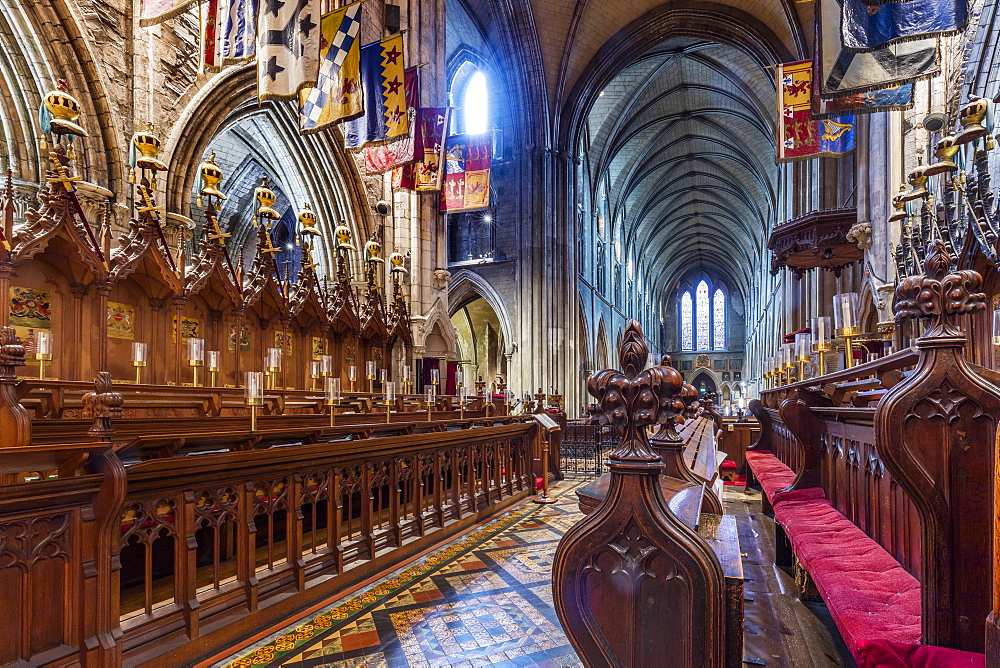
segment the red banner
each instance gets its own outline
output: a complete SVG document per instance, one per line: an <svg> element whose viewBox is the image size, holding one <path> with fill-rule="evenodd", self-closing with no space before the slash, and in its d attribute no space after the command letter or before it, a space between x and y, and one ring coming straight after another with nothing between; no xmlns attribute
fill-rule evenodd
<svg viewBox="0 0 1000 668"><path fill-rule="evenodd" d="M444 138L449 122L450 108L425 108L419 110L419 120L422 148L422 155L418 161L396 169L393 174L393 187L421 191L435 191L441 189L441 163L444 146Z"/></svg>
<svg viewBox="0 0 1000 668"><path fill-rule="evenodd" d="M448 137L445 152L445 170L443 193L440 202L440 211L450 213L480 209L490 207L490 172L492 148L492 132L473 135L462 134Z"/></svg>
<svg viewBox="0 0 1000 668"><path fill-rule="evenodd" d="M410 133L397 139L373 145L367 143L363 149L365 164L365 169L368 174L379 174L409 164L421 158L423 145L420 124L415 122L419 108L419 84L417 67L406 69L404 77L405 94L410 122Z"/></svg>
<svg viewBox="0 0 1000 668"><path fill-rule="evenodd" d="M777 139L778 161L792 160L816 155L819 151L817 125L811 114L811 100L813 71L811 60L781 64L776 69L778 102L779 134Z"/></svg>

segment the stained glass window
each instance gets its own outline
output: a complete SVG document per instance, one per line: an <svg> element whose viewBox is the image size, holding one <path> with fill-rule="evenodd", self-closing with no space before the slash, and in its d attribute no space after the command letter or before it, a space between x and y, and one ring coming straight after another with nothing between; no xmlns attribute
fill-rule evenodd
<svg viewBox="0 0 1000 668"><path fill-rule="evenodd" d="M464 101L465 129L468 134L480 134L487 131L488 119L488 95L486 78L482 72L476 72L472 77L466 89Z"/></svg>
<svg viewBox="0 0 1000 668"><path fill-rule="evenodd" d="M691 292L684 292L681 299L681 346L683 350L693 350L693 322L692 301Z"/></svg>
<svg viewBox="0 0 1000 668"><path fill-rule="evenodd" d="M710 341L709 324L710 320L709 297L709 289L706 281L702 280L697 286L695 299L696 303L696 344L698 350L706 350L710 349Z"/></svg>
<svg viewBox="0 0 1000 668"><path fill-rule="evenodd" d="M725 329L726 325L725 318L725 297L721 289L716 289L713 298L713 348L718 351L726 348L726 340Z"/></svg>

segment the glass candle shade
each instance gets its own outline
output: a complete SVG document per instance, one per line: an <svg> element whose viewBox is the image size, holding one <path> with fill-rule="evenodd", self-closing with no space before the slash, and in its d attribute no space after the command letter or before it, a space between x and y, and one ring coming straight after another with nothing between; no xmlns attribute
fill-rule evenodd
<svg viewBox="0 0 1000 668"><path fill-rule="evenodd" d="M375 375L375 361L366 361L366 378L369 380L374 380L376 376Z"/></svg>
<svg viewBox="0 0 1000 668"><path fill-rule="evenodd" d="M324 382L324 401L326 405L332 406L337 405L341 402L342 397L341 382L340 378L327 377Z"/></svg>
<svg viewBox="0 0 1000 668"><path fill-rule="evenodd" d="M786 343L782 345L782 366L786 369L790 369L794 367L794 343Z"/></svg>
<svg viewBox="0 0 1000 668"><path fill-rule="evenodd" d="M456 370L455 378L457 387L462 387L464 379L464 373L460 370Z"/></svg>
<svg viewBox="0 0 1000 668"><path fill-rule="evenodd" d="M311 379L316 379L320 377L321 373L321 364L319 360L315 360L310 362L310 369L309 374Z"/></svg>
<svg viewBox="0 0 1000 668"><path fill-rule="evenodd" d="M320 364L320 373L322 377L327 377L331 376L333 371L332 356L330 355L322 355L319 360Z"/></svg>
<svg viewBox="0 0 1000 668"><path fill-rule="evenodd" d="M384 384L388 381L388 374L387 369L383 368L379 370L380 380L380 382Z"/></svg>
<svg viewBox="0 0 1000 668"><path fill-rule="evenodd" d="M147 366L147 343L141 342L132 342L132 365L136 367L143 367Z"/></svg>
<svg viewBox="0 0 1000 668"><path fill-rule="evenodd" d="M440 381L440 371L437 369L431 369L431 381L433 385L438 385Z"/></svg>
<svg viewBox="0 0 1000 668"><path fill-rule="evenodd" d="M838 294L833 296L834 317L834 321L837 337L851 336L855 336L860 333L860 327L858 321L858 314L859 294L854 292Z"/></svg>
<svg viewBox="0 0 1000 668"><path fill-rule="evenodd" d="M800 362L809 361L812 349L811 335L808 333L800 333L795 335L795 351L796 361Z"/></svg>
<svg viewBox="0 0 1000 668"><path fill-rule="evenodd" d="M187 345L187 357L190 366L195 367L204 366L204 340L199 338L189 338Z"/></svg>
<svg viewBox="0 0 1000 668"><path fill-rule="evenodd" d="M277 348L268 348L266 355L266 366L268 371L273 373L281 370L281 349Z"/></svg>
<svg viewBox="0 0 1000 668"><path fill-rule="evenodd" d="M436 398L436 388L433 384L425 387L425 400L428 405L434 405Z"/></svg>
<svg viewBox="0 0 1000 668"><path fill-rule="evenodd" d="M35 347L35 357L39 360L50 360L52 355L52 348L51 333L43 330L36 330L34 339Z"/></svg>
<svg viewBox="0 0 1000 668"><path fill-rule="evenodd" d="M206 366L208 367L208 371L213 372L218 372L220 369L220 351L206 351Z"/></svg>
<svg viewBox="0 0 1000 668"><path fill-rule="evenodd" d="M395 401L396 397L396 383L394 382L388 381L384 383L384 393L385 401L388 403Z"/></svg>
<svg viewBox="0 0 1000 668"><path fill-rule="evenodd" d="M411 366L405 364L402 368L402 381L409 381L411 378Z"/></svg>
<svg viewBox="0 0 1000 668"><path fill-rule="evenodd" d="M1000 347L1000 307L994 311L993 316L992 341L994 346Z"/></svg>
<svg viewBox="0 0 1000 668"><path fill-rule="evenodd" d="M246 405L251 406L259 406L263 405L263 372L249 371L245 373L245 389L244 396Z"/></svg>
<svg viewBox="0 0 1000 668"><path fill-rule="evenodd" d="M830 318L829 316L813 317L811 324L812 338L813 349L817 351L824 350L828 350L831 343L831 336L832 332Z"/></svg>
<svg viewBox="0 0 1000 668"><path fill-rule="evenodd" d="M357 367L351 364L348 368L348 379L353 382L357 380Z"/></svg>

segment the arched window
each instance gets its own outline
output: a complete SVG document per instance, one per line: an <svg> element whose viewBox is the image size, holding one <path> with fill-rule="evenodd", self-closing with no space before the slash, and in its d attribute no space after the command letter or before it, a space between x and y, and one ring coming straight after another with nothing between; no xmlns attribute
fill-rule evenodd
<svg viewBox="0 0 1000 668"><path fill-rule="evenodd" d="M710 349L710 339L709 326L710 322L709 301L709 291L707 282L703 280L697 285L696 292L696 336L697 348L700 350L706 350Z"/></svg>
<svg viewBox="0 0 1000 668"><path fill-rule="evenodd" d="M724 350L726 346L726 327L725 304L725 296L721 289L716 289L713 298L713 348L716 350Z"/></svg>
<svg viewBox="0 0 1000 668"><path fill-rule="evenodd" d="M680 299L680 329L681 349L687 351L693 350L704 351L714 350L721 351L726 349L726 294L722 287L711 285L707 279L701 279L692 293L690 289L682 293Z"/></svg>
<svg viewBox="0 0 1000 668"><path fill-rule="evenodd" d="M485 76L481 71L477 71L472 76L466 88L463 102L465 131L469 134L481 134L486 132L488 128L488 96L487 85Z"/></svg>
<svg viewBox="0 0 1000 668"><path fill-rule="evenodd" d="M680 309L681 313L681 346L682 350L693 350L693 309L691 292L685 291L681 299L681 305Z"/></svg>

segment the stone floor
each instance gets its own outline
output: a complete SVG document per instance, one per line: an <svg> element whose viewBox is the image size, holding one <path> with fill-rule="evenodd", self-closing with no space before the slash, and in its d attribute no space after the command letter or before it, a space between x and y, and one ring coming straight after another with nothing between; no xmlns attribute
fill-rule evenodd
<svg viewBox="0 0 1000 668"><path fill-rule="evenodd" d="M560 503L544 507L529 502L345 599L336 602L214 665L219 667L294 666L442 667L447 666L582 666L562 631L552 605L550 577L552 555L563 532L581 518L573 491L580 483L568 480L554 489ZM745 665L824 667L853 665L834 629L832 635L824 606L799 602L791 577L773 566L773 521L759 514L760 495L738 488L726 488L726 512L737 516L746 577Z"/></svg>

